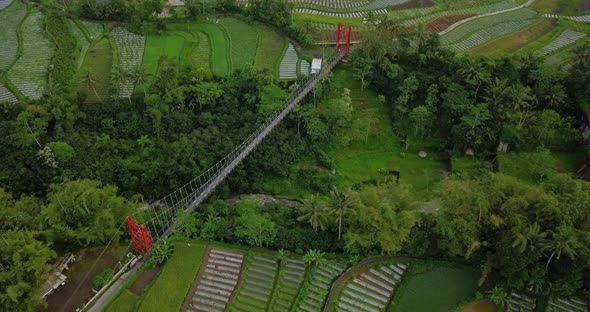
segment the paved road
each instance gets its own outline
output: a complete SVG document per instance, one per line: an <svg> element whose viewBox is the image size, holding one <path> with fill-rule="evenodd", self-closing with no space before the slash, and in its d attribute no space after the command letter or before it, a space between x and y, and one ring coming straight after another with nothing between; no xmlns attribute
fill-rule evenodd
<svg viewBox="0 0 590 312"><path fill-rule="evenodd" d="M91 307L86 309L86 311L91 312L98 312L103 311L106 306L119 292L125 284L138 270L143 264L143 261L136 263L134 267L127 272L123 274L101 295Z"/></svg>

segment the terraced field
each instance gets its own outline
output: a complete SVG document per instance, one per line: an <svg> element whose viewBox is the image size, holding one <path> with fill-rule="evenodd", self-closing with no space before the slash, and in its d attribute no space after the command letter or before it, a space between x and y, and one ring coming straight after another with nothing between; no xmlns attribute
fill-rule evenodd
<svg viewBox="0 0 590 312"><path fill-rule="evenodd" d="M272 74L278 75L278 69L283 51L287 44L287 39L269 27L262 25L257 25L257 28L259 36L259 44L256 55L255 64L254 62L255 68L263 70L269 70Z"/></svg>
<svg viewBox="0 0 590 312"><path fill-rule="evenodd" d="M386 311L389 303L407 268L407 265L402 263L396 263L394 264L381 264L376 266L348 281L339 296L337 303L333 304L333 310L350 312L361 311L377 312L382 311Z"/></svg>
<svg viewBox="0 0 590 312"><path fill-rule="evenodd" d="M4 9L6 7L11 4L11 2L14 0L0 0L0 10Z"/></svg>
<svg viewBox="0 0 590 312"><path fill-rule="evenodd" d="M93 41L97 39L98 37L104 33L104 28L102 24L88 21L80 21L83 26L81 29L85 32L89 41Z"/></svg>
<svg viewBox="0 0 590 312"><path fill-rule="evenodd" d="M243 312L256 311L265 311L270 301L273 289L275 279L278 269L276 258L254 253L250 253L247 257L247 263L243 273L241 281L237 295L230 305L229 311Z"/></svg>
<svg viewBox="0 0 590 312"><path fill-rule="evenodd" d="M7 70L10 65L14 62L17 56L19 43L18 40L17 29L19 25L25 17L27 12L26 10L26 6L19 1L15 1L13 4L0 11L0 19L2 25L0 28L0 52L0 71ZM4 4L8 5L8 0Z"/></svg>
<svg viewBox="0 0 590 312"><path fill-rule="evenodd" d="M311 269L310 281L309 284L304 287L297 300L297 304L295 311L302 311L313 312L318 311L320 307L323 307L326 298L328 294L333 281L347 269L346 265L335 261L325 261L324 263Z"/></svg>
<svg viewBox="0 0 590 312"><path fill-rule="evenodd" d="M279 273L272 299L269 307L269 311L275 312L290 311L291 308L303 283L305 276L305 265L302 260L293 258L288 258Z"/></svg>
<svg viewBox="0 0 590 312"><path fill-rule="evenodd" d="M5 102L12 103L16 103L17 101L17 99L15 95L2 84L0 82L0 103Z"/></svg>
<svg viewBox="0 0 590 312"><path fill-rule="evenodd" d="M567 29L566 29L556 38L548 44L542 48L534 52L533 54L538 57L542 57L554 52L564 47L568 46L585 37L587 34Z"/></svg>
<svg viewBox="0 0 590 312"><path fill-rule="evenodd" d="M232 68L233 70L246 67L247 66L253 66L258 46L258 33L256 28L238 19L232 18L224 18L220 20L220 24L227 34L230 44L230 53Z"/></svg>
<svg viewBox="0 0 590 312"><path fill-rule="evenodd" d="M125 97L130 96L134 89L135 85L135 80L133 76L142 66L143 57L145 45L145 36L132 33L121 27L118 27L112 30L112 35L116 44L119 57L119 71L123 78L119 83L119 97Z"/></svg>
<svg viewBox="0 0 590 312"><path fill-rule="evenodd" d="M523 312L531 312L535 311L536 303L536 301L532 298L531 298L526 295L519 293L513 291L510 296L510 311Z"/></svg>
<svg viewBox="0 0 590 312"><path fill-rule="evenodd" d="M231 297L236 289L241 274L244 255L240 252L232 250L213 247L208 250L207 261L202 269L193 289L186 299L184 304L183 311L189 312L196 311L225 311L228 306Z"/></svg>
<svg viewBox="0 0 590 312"><path fill-rule="evenodd" d="M501 14L493 15L484 17L462 24L451 31L441 36L441 43L452 50L460 51L472 48L498 36L505 35L519 30L531 24L535 21L536 12L528 9L519 9Z"/></svg>
<svg viewBox="0 0 590 312"><path fill-rule="evenodd" d="M584 312L589 310L590 306L587 301L580 300L579 298L573 298L565 299L561 298L555 299L557 298L551 298L548 305L547 312Z"/></svg>
<svg viewBox="0 0 590 312"><path fill-rule="evenodd" d="M286 50L280 65L280 79L297 79L297 70L298 56L296 51L293 45L289 43L287 50Z"/></svg>
<svg viewBox="0 0 590 312"><path fill-rule="evenodd" d="M48 68L51 62L54 52L55 47L46 35L43 24L44 16L41 12L34 10L27 17L21 26L22 34L23 49L22 54L8 71L7 76L14 86L24 95L31 99L36 100L41 97L46 87Z"/></svg>

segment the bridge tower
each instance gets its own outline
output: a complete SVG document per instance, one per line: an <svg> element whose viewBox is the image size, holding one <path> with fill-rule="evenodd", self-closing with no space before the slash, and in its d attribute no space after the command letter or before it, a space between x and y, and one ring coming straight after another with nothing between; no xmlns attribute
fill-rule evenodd
<svg viewBox="0 0 590 312"><path fill-rule="evenodd" d="M339 23L338 25L336 37L336 52L337 54L341 53L344 54L344 59L348 59L350 51L351 42L352 36L352 26L343 24L344 23Z"/></svg>

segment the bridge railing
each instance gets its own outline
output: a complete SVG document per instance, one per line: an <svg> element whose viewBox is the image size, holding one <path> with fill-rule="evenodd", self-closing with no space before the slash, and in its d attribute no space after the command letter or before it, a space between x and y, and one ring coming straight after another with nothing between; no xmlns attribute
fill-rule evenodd
<svg viewBox="0 0 590 312"><path fill-rule="evenodd" d="M319 74L309 76L308 80L301 84L294 90L291 91L283 106L273 112L260 126L229 153L201 174L165 197L145 209L152 209L158 205L163 211L158 218L154 218L146 222L158 222L158 226L151 224L156 236L168 235L175 227L175 217L177 210L184 209L194 210L235 167L277 126L284 118L333 68L342 58L344 54L338 54L328 61L324 61L324 66Z"/></svg>

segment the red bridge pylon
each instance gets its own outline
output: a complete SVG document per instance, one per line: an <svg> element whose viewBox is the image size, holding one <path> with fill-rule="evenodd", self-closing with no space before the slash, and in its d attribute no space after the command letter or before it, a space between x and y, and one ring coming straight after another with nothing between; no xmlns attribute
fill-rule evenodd
<svg viewBox="0 0 590 312"><path fill-rule="evenodd" d="M339 23L336 36L336 54L344 53L344 59L348 59L350 51L351 40L352 34L352 26Z"/></svg>
<svg viewBox="0 0 590 312"><path fill-rule="evenodd" d="M145 226L145 225L137 223L138 222L129 216L127 216L127 223L133 246L135 254L138 255L145 252L147 253L153 244L151 237Z"/></svg>

